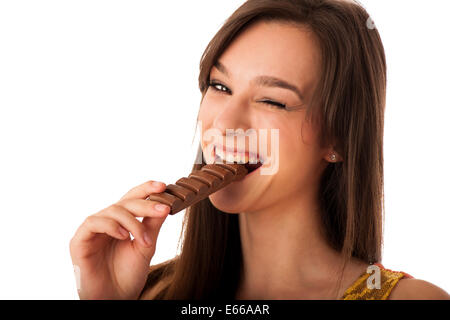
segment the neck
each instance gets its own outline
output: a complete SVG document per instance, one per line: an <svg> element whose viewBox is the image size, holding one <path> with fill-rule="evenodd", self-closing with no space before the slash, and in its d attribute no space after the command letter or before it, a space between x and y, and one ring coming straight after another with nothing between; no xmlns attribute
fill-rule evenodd
<svg viewBox="0 0 450 320"><path fill-rule="evenodd" d="M345 287L338 287L340 271L344 270L342 284L348 285L355 280L355 274L360 274L366 266L362 263L349 269L343 269L345 260L339 253L331 248L321 234L319 217L318 202L314 201L314 194L305 194L294 202L289 204L279 201L277 207L267 208L256 212L240 213L239 218L239 224L243 257L243 265L242 276L236 299L302 299L339 298L345 292Z"/></svg>

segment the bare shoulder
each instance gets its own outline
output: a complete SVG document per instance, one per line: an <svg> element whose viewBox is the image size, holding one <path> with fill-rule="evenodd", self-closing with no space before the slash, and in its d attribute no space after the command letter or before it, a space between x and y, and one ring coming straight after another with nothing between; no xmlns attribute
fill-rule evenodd
<svg viewBox="0 0 450 320"><path fill-rule="evenodd" d="M389 300L450 300L450 295L446 291L439 287L429 282L422 280L413 278L411 279L401 279L393 289L389 297Z"/></svg>

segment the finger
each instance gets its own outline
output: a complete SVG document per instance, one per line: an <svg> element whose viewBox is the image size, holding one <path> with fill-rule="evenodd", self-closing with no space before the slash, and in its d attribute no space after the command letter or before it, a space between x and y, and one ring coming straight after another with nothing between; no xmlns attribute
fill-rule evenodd
<svg viewBox="0 0 450 320"><path fill-rule="evenodd" d="M137 217L161 217L165 216L171 211L169 206L156 201L139 199L125 199L118 202L115 204L123 207L129 211Z"/></svg>
<svg viewBox="0 0 450 320"><path fill-rule="evenodd" d="M136 219L135 215L122 206L115 204L98 214L107 217L116 221L132 234L134 238L138 240L142 246L147 247L151 247L150 235L146 231L146 229L142 223Z"/></svg>
<svg viewBox="0 0 450 320"><path fill-rule="evenodd" d="M153 193L159 193L164 191L166 187L165 183L151 180L133 188L126 193L120 200L131 199L144 199L148 196Z"/></svg>
<svg viewBox="0 0 450 320"><path fill-rule="evenodd" d="M79 241L89 241L98 234L106 234L116 239L123 240L127 239L129 237L129 233L115 220L99 216L93 215L86 218L85 220L76 232L73 238L74 242Z"/></svg>

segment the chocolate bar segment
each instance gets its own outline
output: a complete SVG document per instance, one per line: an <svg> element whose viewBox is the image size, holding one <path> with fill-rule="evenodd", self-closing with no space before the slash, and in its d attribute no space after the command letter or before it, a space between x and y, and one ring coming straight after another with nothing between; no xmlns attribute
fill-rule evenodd
<svg viewBox="0 0 450 320"><path fill-rule="evenodd" d="M208 189L208 185L204 183L194 179L190 179L185 177L183 177L176 182L176 186L177 185L184 187L193 191L197 194L202 194L206 193Z"/></svg>
<svg viewBox="0 0 450 320"><path fill-rule="evenodd" d="M221 179L218 177L207 172L200 170L194 170L189 176L189 178L192 178L200 181L206 184L210 187L216 187L221 183Z"/></svg>
<svg viewBox="0 0 450 320"><path fill-rule="evenodd" d="M171 184L167 186L165 192L152 194L146 199L163 203L172 208L169 214L174 214L204 199L211 194L224 187L234 181L242 180L248 172L244 165L238 164L211 164L203 166L200 170L195 170L190 174L188 178L184 177L178 180L175 185Z"/></svg>
<svg viewBox="0 0 450 320"><path fill-rule="evenodd" d="M182 210L184 202L179 198L168 193L164 192L160 193L152 194L150 196L150 200L158 201L171 207L171 211L174 210Z"/></svg>
<svg viewBox="0 0 450 320"><path fill-rule="evenodd" d="M229 180L233 178L233 174L231 171L221 167L217 165L207 164L201 168L201 170L216 176L225 181Z"/></svg>
<svg viewBox="0 0 450 320"><path fill-rule="evenodd" d="M195 191L186 188L175 184L170 184L166 186L165 192L166 192L175 196L179 198L183 201L189 201L193 200L196 195Z"/></svg>
<svg viewBox="0 0 450 320"><path fill-rule="evenodd" d="M237 180L242 180L248 172L248 171L244 165L238 164L228 164L224 163L222 164L218 163L214 165L216 165L228 170L232 171L237 178Z"/></svg>

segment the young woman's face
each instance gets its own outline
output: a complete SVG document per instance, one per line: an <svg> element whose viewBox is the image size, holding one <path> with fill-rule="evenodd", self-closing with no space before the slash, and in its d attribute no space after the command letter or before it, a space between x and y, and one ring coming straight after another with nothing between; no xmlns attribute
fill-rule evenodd
<svg viewBox="0 0 450 320"><path fill-rule="evenodd" d="M305 109L318 82L320 70L319 50L311 32L305 29L286 24L261 22L251 26L236 38L219 58L219 68L213 67L210 74L210 82L215 84L209 86L200 107L199 117L203 131L214 128L220 131L223 137L222 144L226 144L226 129L241 130L255 129L260 144L259 129L267 129L267 152L272 158L277 155L271 155L271 129L279 129L279 148L275 148L278 155L279 167L273 174L261 175L261 168L237 182L232 183L209 197L214 206L220 210L230 213L251 212L271 207L282 209L284 205L296 201L302 196L316 191L321 173L327 163L325 159L329 150L320 149L318 145L317 129L304 121ZM259 85L253 80L261 76L276 77L296 87L301 97L295 91L285 88ZM215 142L202 137L202 148L207 163L214 163L214 153L211 145ZM262 102L268 100L290 106L304 106L291 112L276 105L272 105ZM245 151L249 151L249 143L247 139Z"/></svg>

